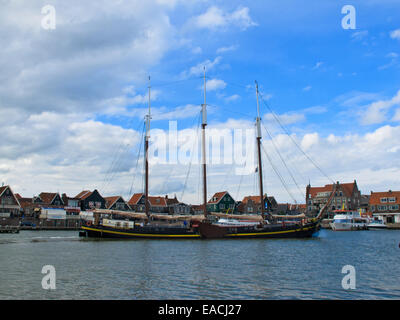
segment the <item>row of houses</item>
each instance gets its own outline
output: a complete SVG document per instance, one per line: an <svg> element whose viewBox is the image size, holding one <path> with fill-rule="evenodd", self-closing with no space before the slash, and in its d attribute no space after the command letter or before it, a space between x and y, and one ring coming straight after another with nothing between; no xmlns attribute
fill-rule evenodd
<svg viewBox="0 0 400 320"><path fill-rule="evenodd" d="M53 215L58 216L62 209L67 217L78 217L80 212L85 211L91 211L94 209L106 209L126 211L145 212L145 195L142 193L136 193L127 201L121 196L117 196L103 197L98 190L91 191L85 190L73 197L69 197L65 193L61 194L57 193L43 192L38 195L31 198L23 197L19 194L13 192L10 186L2 186L0 189L0 216L16 217L18 216L38 218L45 213L49 216ZM256 214L261 212L261 205L260 196L247 196L241 201L235 201L228 191L215 193L207 203L207 211L214 212L252 214ZM167 196L149 196L148 200L150 212L170 215L175 214L181 215L198 214L203 214L203 205L191 205L178 201L177 196L171 198ZM262 202L265 209L278 214L297 214L303 210L306 206L287 204L289 203L281 204L277 203L274 197L268 197L265 195Z"/></svg>
<svg viewBox="0 0 400 320"><path fill-rule="evenodd" d="M145 212L145 194L136 192L127 202L122 196L103 197L98 190L91 191L87 190L81 192L74 197L70 197L65 194L43 192L31 198L25 198L18 194L14 194L10 186L1 186L0 191L0 217L12 216L38 217L43 213L43 209L51 210L61 209L65 211L65 215L70 217L79 216L80 211L90 211L97 208L127 211ZM313 187L309 184L306 188L306 204L300 204L278 203L274 197L265 195L261 202L260 196L246 196L241 201L237 201L226 191L215 193L209 200L207 204L207 211L212 212L234 213L239 214L256 214L261 212L261 205L272 214L284 215L304 213L309 217L315 216L327 202L333 192L334 184L328 184L322 187ZM337 209L356 210L366 214L380 216L388 223L400 223L400 191L375 192L371 191L370 195L362 195L355 180L351 183L341 183L335 193L328 209L328 213L331 218ZM203 213L203 205L191 205L178 201L177 197L170 198L166 196L149 196L148 200L150 211L159 214L179 214L183 215Z"/></svg>

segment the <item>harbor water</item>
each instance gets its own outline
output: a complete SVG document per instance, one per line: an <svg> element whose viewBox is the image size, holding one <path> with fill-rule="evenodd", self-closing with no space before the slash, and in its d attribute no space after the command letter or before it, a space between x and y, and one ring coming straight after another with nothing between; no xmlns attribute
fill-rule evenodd
<svg viewBox="0 0 400 320"><path fill-rule="evenodd" d="M346 232L336 232L329 230L320 230L318 237L307 239L264 240L260 239L236 240L98 240L79 238L77 231L22 231L18 234L0 234L0 299L288 299L400 299L400 231L392 230ZM42 288L42 268L47 265L54 266L56 273L56 290L46 290ZM355 271L355 289L344 289L341 282L346 275L341 269L347 265L353 266Z"/></svg>

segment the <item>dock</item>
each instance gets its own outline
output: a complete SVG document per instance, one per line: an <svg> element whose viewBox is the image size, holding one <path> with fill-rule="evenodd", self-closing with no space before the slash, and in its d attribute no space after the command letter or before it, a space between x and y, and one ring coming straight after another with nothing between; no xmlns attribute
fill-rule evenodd
<svg viewBox="0 0 400 320"><path fill-rule="evenodd" d="M19 233L20 229L19 226L10 226L6 225L8 226L0 226L0 233Z"/></svg>

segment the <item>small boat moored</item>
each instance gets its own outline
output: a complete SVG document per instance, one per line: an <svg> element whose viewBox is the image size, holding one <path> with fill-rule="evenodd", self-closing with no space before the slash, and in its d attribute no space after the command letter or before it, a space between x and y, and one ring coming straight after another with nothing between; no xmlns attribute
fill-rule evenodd
<svg viewBox="0 0 400 320"><path fill-rule="evenodd" d="M371 220L366 217L362 217L358 211L344 210L335 210L336 213L332 222L330 223L332 230L337 231L350 231L363 230L367 230L367 226Z"/></svg>
<svg viewBox="0 0 400 320"><path fill-rule="evenodd" d="M370 222L367 226L368 230L376 230L387 229L387 227L384 222L384 221L378 218L374 218L374 220Z"/></svg>

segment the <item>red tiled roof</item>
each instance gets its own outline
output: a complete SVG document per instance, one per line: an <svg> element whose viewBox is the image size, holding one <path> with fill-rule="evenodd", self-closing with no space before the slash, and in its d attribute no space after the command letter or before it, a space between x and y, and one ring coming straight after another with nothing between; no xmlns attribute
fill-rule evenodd
<svg viewBox="0 0 400 320"><path fill-rule="evenodd" d="M260 196L247 196L243 198L242 203L245 204L250 200L254 201L253 202L257 204L261 203L260 198Z"/></svg>
<svg viewBox="0 0 400 320"><path fill-rule="evenodd" d="M155 196L150 196L149 195L148 200L151 206L158 206L167 207L168 205L167 200L165 197ZM129 205L133 205L137 204L144 194L142 193L136 193L138 194L134 194L128 202Z"/></svg>
<svg viewBox="0 0 400 320"><path fill-rule="evenodd" d="M0 188L0 197L2 195L4 191L9 187L7 186L3 186L1 187Z"/></svg>
<svg viewBox="0 0 400 320"><path fill-rule="evenodd" d="M149 195L148 200L151 206L158 206L167 207L168 205L166 199L164 197L160 197L150 196Z"/></svg>
<svg viewBox="0 0 400 320"><path fill-rule="evenodd" d="M389 191L387 192L372 192L369 201L369 205L389 204L400 204L400 191ZM382 198L393 198L391 197L395 197L395 202L389 202L383 203L379 200Z"/></svg>
<svg viewBox="0 0 400 320"><path fill-rule="evenodd" d="M208 204L217 204L224 196L227 192L228 191L223 191L225 192L219 192L215 193L213 197L211 197L211 198L208 202ZM215 201L212 200L215 198Z"/></svg>
<svg viewBox="0 0 400 320"><path fill-rule="evenodd" d="M43 202L47 204L51 204L51 203L58 194L59 193L53 193L43 192L39 194L40 199L41 198Z"/></svg>
<svg viewBox="0 0 400 320"><path fill-rule="evenodd" d="M144 194L142 193L135 193L137 194L133 194L131 198L128 202L129 205L136 205Z"/></svg>
<svg viewBox="0 0 400 320"><path fill-rule="evenodd" d="M83 191L74 197L79 199L82 200L83 200L90 196L92 193L92 192L88 190L85 190Z"/></svg>
<svg viewBox="0 0 400 320"><path fill-rule="evenodd" d="M17 200L19 200L20 206L24 209L32 205L34 205L33 200L33 198L25 198L21 197Z"/></svg>
<svg viewBox="0 0 400 320"><path fill-rule="evenodd" d="M309 190L310 193L312 198L316 197L318 193L323 192L331 192L333 189L333 184L329 184L322 187L311 187ZM351 196L356 185L356 182L352 182L354 183L341 183L340 186L341 190L344 191L344 192L347 197L351 197Z"/></svg>
<svg viewBox="0 0 400 320"><path fill-rule="evenodd" d="M104 198L106 201L106 207L109 208L118 200L120 200L118 199L123 197L119 196L111 196L109 197L104 197Z"/></svg>

